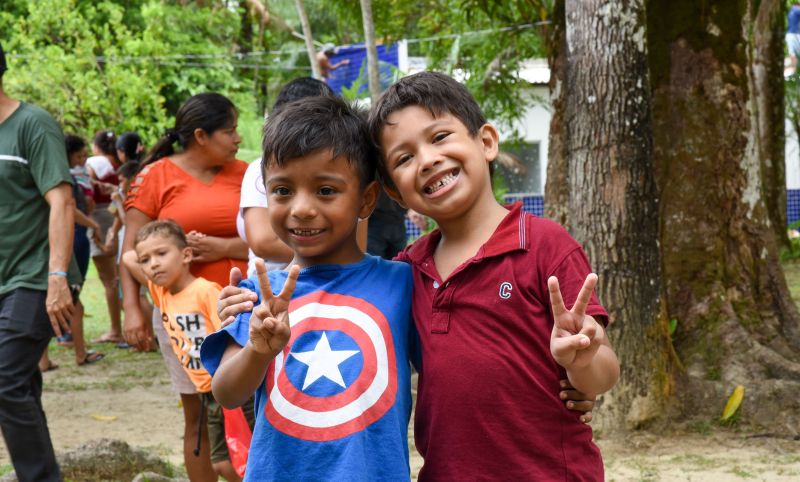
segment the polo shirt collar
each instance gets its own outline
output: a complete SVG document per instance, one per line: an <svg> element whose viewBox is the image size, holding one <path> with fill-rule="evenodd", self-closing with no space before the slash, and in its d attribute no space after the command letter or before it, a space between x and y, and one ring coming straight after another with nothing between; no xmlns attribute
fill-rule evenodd
<svg viewBox="0 0 800 482"><path fill-rule="evenodd" d="M518 202L508 207L510 212L503 219L487 242L479 250L471 261L480 261L481 259L500 255L517 250L529 250L530 242L526 230L526 219L527 215L522 209L522 204ZM408 257L413 264L420 264L432 257L441 237L440 229L436 229L427 236L420 239L411 246L407 252Z"/></svg>

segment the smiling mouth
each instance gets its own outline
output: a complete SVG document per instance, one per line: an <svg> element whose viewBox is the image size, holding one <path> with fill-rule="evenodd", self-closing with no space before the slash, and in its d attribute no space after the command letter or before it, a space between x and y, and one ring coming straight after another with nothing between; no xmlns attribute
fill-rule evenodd
<svg viewBox="0 0 800 482"><path fill-rule="evenodd" d="M437 192L450 184L457 179L460 170L456 168L429 184L424 187L424 192L429 195L433 194Z"/></svg>
<svg viewBox="0 0 800 482"><path fill-rule="evenodd" d="M316 236L324 231L321 229L305 229L296 228L287 230L293 235L303 237L307 237Z"/></svg>

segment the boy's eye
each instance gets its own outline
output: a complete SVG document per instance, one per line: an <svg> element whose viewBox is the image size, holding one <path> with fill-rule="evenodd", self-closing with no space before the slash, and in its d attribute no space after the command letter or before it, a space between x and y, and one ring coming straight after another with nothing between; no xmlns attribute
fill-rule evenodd
<svg viewBox="0 0 800 482"><path fill-rule="evenodd" d="M395 161L395 167L399 167L400 166L406 162L411 159L411 155L407 154L405 154L401 156Z"/></svg>
<svg viewBox="0 0 800 482"><path fill-rule="evenodd" d="M327 196L333 195L337 192L336 191L335 189L331 187L326 186L319 189L319 191L320 195Z"/></svg>
<svg viewBox="0 0 800 482"><path fill-rule="evenodd" d="M434 142L439 142L443 140L449 136L450 134L450 132L440 132L442 133L437 133L434 137Z"/></svg>
<svg viewBox="0 0 800 482"><path fill-rule="evenodd" d="M286 187L280 186L281 187L277 187L272 190L272 193L278 196L287 196L290 194L290 190Z"/></svg>

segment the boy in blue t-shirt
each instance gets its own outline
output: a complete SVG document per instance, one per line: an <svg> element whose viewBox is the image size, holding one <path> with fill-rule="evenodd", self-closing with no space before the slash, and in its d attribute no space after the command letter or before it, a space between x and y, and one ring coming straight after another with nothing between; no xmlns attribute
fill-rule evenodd
<svg viewBox="0 0 800 482"><path fill-rule="evenodd" d="M409 480L407 429L411 409L409 351L411 336L411 267L366 255L357 246L356 229L359 218L368 218L377 200L379 185L374 181L377 155L368 140L367 126L358 113L338 98L316 97L285 105L267 121L264 132L263 175L268 198L270 223L277 236L296 252L289 272L267 272L262 262L257 264L258 276L241 284L259 294L253 312L243 313L221 331L207 337L201 349L202 362L213 376L212 387L215 398L225 407L236 407L256 392L256 421L246 472L246 480Z"/></svg>

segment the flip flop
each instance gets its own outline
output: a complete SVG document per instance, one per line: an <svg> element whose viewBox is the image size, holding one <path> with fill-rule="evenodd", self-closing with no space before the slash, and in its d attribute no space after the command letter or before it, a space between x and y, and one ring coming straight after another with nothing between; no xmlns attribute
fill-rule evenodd
<svg viewBox="0 0 800 482"><path fill-rule="evenodd" d="M101 360L106 356L102 353L100 353L93 351L87 351L86 355L83 361L77 364L81 366L92 364Z"/></svg>
<svg viewBox="0 0 800 482"><path fill-rule="evenodd" d="M43 369L39 368L42 373L55 370L59 368L59 365L55 364L52 360L48 360L48 364L46 368Z"/></svg>

